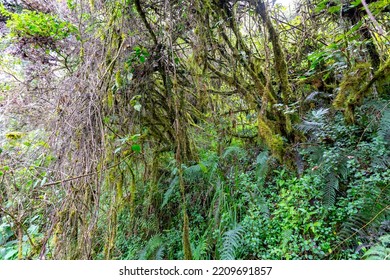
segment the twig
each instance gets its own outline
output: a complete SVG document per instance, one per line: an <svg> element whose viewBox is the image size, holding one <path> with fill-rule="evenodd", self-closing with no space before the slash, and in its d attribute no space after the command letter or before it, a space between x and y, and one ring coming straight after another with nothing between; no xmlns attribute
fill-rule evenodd
<svg viewBox="0 0 390 280"><path fill-rule="evenodd" d="M384 35L385 32L384 31L375 18L372 13L369 9L368 4L367 6L366 0L361 0L362 4L363 4L364 8L366 11L368 16L374 24L377 30L380 35Z"/></svg>
<svg viewBox="0 0 390 280"><path fill-rule="evenodd" d="M48 183L41 186L40 186L41 188L44 187L50 186L67 182L86 177L98 174L99 172L99 171L95 171L90 173L84 174L70 178L53 182ZM102 170L100 172L106 171L119 165L135 153L133 152L124 158L118 163L114 165L108 167Z"/></svg>
<svg viewBox="0 0 390 280"><path fill-rule="evenodd" d="M116 61L119 56L125 42L125 39L123 39L121 44L115 56L108 66L107 67L104 73L100 79L101 81L101 85L102 85L104 77L105 77L113 65Z"/></svg>

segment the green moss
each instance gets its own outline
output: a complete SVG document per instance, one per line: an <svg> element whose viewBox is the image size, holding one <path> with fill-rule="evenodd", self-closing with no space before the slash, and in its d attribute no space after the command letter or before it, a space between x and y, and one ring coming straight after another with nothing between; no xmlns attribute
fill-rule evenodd
<svg viewBox="0 0 390 280"><path fill-rule="evenodd" d="M345 117L348 122L354 122L354 107L360 104L363 98L367 93L368 89L366 89L363 93L362 89L365 84L364 81L367 81L370 71L370 63L362 63L355 65L351 72L346 75L345 76L340 85L340 90L333 102L333 105L336 109L343 110Z"/></svg>
<svg viewBox="0 0 390 280"><path fill-rule="evenodd" d="M120 70L119 72L118 70L115 75L115 82L116 86L118 89L122 87L123 85L123 80L121 74Z"/></svg>
<svg viewBox="0 0 390 280"><path fill-rule="evenodd" d="M271 151L274 156L280 161L282 161L282 157L284 149L284 143L282 137L278 134L273 131L270 127L266 120L264 120L262 116L259 115L258 120L258 130L259 136L263 139L265 143Z"/></svg>
<svg viewBox="0 0 390 280"><path fill-rule="evenodd" d="M183 217L183 241L184 259L187 260L193 260L192 255L190 243L189 234L189 222L187 213L184 210Z"/></svg>
<svg viewBox="0 0 390 280"><path fill-rule="evenodd" d="M378 86L379 90L379 94L387 94L383 91L382 93L382 85L388 82L389 78L390 70L390 60L389 60L381 66L379 70L375 72L374 76L369 80L368 80L370 73L370 63L365 63L357 64L351 72L345 76L343 80L340 85L340 89L339 93L336 97L333 102L333 106L337 109L344 111L345 118L349 123L353 123L355 119L354 115L354 111L355 107L361 105L365 96L370 92L370 90L375 82Z"/></svg>

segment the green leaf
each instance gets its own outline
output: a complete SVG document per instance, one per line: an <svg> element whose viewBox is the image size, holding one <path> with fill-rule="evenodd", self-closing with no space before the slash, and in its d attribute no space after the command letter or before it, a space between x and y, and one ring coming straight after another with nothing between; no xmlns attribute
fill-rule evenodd
<svg viewBox="0 0 390 280"><path fill-rule="evenodd" d="M241 242L242 234L244 233L244 229L241 225L237 225L236 227L224 233L222 238L223 242L223 244L221 250L221 259L226 260L234 260L235 258L237 248L240 246Z"/></svg>
<svg viewBox="0 0 390 280"><path fill-rule="evenodd" d="M34 188L32 189L36 188L40 180L36 180L32 188Z"/></svg>
<svg viewBox="0 0 390 280"><path fill-rule="evenodd" d="M202 172L207 173L208 172L208 168L202 163L201 162L198 164L200 168L202 171Z"/></svg>
<svg viewBox="0 0 390 280"><path fill-rule="evenodd" d="M354 1L350 3L351 5L351 7L356 7L360 5L361 4L361 0L357 0L355 1Z"/></svg>
<svg viewBox="0 0 390 280"><path fill-rule="evenodd" d="M328 0L323 0L325 1L320 2L317 6L315 10L315 12L319 13L320 12L326 8L327 6Z"/></svg>
<svg viewBox="0 0 390 280"><path fill-rule="evenodd" d="M132 151L137 152L135 153L140 153L141 152L141 148L140 145L136 144L135 144L131 146Z"/></svg>
<svg viewBox="0 0 390 280"><path fill-rule="evenodd" d="M329 10L328 8L329 13L336 13L340 12L340 6L332 6L334 7L329 7Z"/></svg>

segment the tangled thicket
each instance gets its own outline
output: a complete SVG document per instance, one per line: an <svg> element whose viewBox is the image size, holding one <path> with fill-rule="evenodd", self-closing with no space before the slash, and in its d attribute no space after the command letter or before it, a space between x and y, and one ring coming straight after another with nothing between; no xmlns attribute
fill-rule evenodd
<svg viewBox="0 0 390 280"><path fill-rule="evenodd" d="M389 6L389 1L311 1L299 0L288 9L268 1L174 0L118 0L18 1L2 0L0 6L1 57L0 64L0 113L0 259L265 259L333 259L388 258L390 183L390 115Z"/></svg>

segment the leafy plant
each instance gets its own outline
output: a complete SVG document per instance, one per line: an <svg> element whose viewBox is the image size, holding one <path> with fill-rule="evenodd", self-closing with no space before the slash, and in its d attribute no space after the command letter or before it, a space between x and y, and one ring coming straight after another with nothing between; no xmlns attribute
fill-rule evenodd
<svg viewBox="0 0 390 280"><path fill-rule="evenodd" d="M363 257L368 260L389 260L390 258L390 235L388 234L379 238L379 242L373 246L365 253Z"/></svg>
<svg viewBox="0 0 390 280"><path fill-rule="evenodd" d="M50 38L54 40L61 40L69 36L77 34L77 28L72 24L68 22L61 20L56 16L51 15L40 12L25 10L21 14L16 13L12 13L6 10L2 4L0 6L0 13L8 17L7 26L10 30L10 34L13 38L17 39L26 38Z"/></svg>

